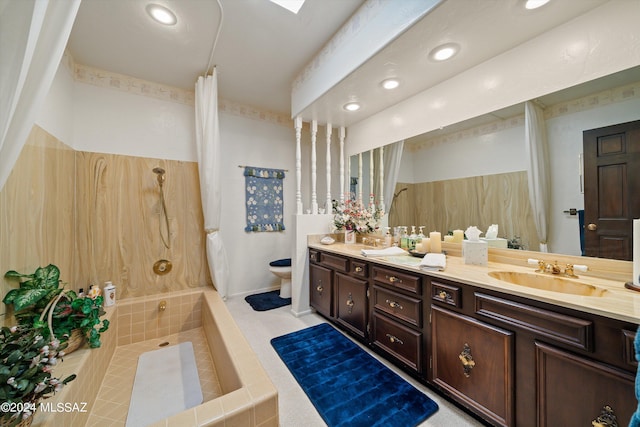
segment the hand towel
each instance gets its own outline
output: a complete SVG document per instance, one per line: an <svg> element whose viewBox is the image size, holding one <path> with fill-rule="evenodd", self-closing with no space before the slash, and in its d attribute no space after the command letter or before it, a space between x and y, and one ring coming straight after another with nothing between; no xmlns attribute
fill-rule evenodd
<svg viewBox="0 0 640 427"><path fill-rule="evenodd" d="M408 253L402 249L398 247L390 247L388 248L376 250L374 249L362 249L361 252L362 255L368 257L392 256L397 255L404 255Z"/></svg>
<svg viewBox="0 0 640 427"><path fill-rule="evenodd" d="M424 257L419 265L420 269L427 271L432 270L439 270L441 271L445 269L446 265L446 255L442 253L427 253Z"/></svg>

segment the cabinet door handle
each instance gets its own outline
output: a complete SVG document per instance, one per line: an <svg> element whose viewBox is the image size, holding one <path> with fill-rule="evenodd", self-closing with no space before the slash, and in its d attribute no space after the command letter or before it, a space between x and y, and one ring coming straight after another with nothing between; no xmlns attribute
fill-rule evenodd
<svg viewBox="0 0 640 427"><path fill-rule="evenodd" d="M391 334L386 334L386 337L388 337L390 342L393 343L398 343L402 345L405 343L402 340L395 336Z"/></svg>
<svg viewBox="0 0 640 427"><path fill-rule="evenodd" d="M459 358L462 363L465 377L470 377L471 370L475 367L475 363L472 356L470 347L466 342L464 345L463 351L460 353Z"/></svg>
<svg viewBox="0 0 640 427"><path fill-rule="evenodd" d="M347 304L349 314L351 314L353 309L353 307L355 304L354 299L353 301L352 293L349 293L346 303L346 306Z"/></svg>
<svg viewBox="0 0 640 427"><path fill-rule="evenodd" d="M358 273L363 271L363 267L359 266L358 266L354 268L355 272L359 272Z"/></svg>
<svg viewBox="0 0 640 427"><path fill-rule="evenodd" d="M320 293L322 293L324 288L323 287L321 282L323 281L319 280L318 283L318 287L317 285L316 290Z"/></svg>
<svg viewBox="0 0 640 427"><path fill-rule="evenodd" d="M402 280L394 276L388 276L388 275L384 277L386 277L390 283L394 283L397 282L402 283Z"/></svg>
<svg viewBox="0 0 640 427"><path fill-rule="evenodd" d="M403 308L404 307L400 304L394 301L388 300L387 298L386 303L392 308L399 308L401 311Z"/></svg>
<svg viewBox="0 0 640 427"><path fill-rule="evenodd" d="M602 409L600 415L596 419L592 421L592 427L618 427L617 418L613 410L610 405L605 405Z"/></svg>

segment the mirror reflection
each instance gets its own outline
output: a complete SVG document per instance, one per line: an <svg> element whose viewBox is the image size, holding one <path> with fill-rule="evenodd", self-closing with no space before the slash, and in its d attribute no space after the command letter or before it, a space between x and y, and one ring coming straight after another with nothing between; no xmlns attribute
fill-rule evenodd
<svg viewBox="0 0 640 427"><path fill-rule="evenodd" d="M524 103L442 129L405 140L393 195L387 197L389 226L424 226L425 230L446 232L474 225L484 231L492 224L499 224L498 246L506 245L529 250L539 250L540 243L529 198ZM548 165L550 184L547 242L548 251L572 255L584 255L631 260L623 232L617 229L612 236L602 234L602 224L598 230L586 229L602 216L587 204L587 224L584 225L585 197L590 198L589 190L585 196L585 179L595 171L585 170L584 149L584 131L640 120L640 66L559 92L543 96L533 101L543 112L548 148ZM631 219L640 216L639 182L638 159L623 167L609 167L602 173L618 177L600 184L606 186L594 192L610 196L604 203L620 202L612 214L625 217L625 223L618 228L631 230ZM595 149L640 151L640 138L629 132L622 140L604 136ZM369 177L369 152L363 154L364 171L361 186L366 198L369 192L368 183L378 181ZM609 246L606 252L586 253L585 237ZM357 156L352 156L350 176L357 179ZM620 182L623 188L614 188L614 182Z"/></svg>

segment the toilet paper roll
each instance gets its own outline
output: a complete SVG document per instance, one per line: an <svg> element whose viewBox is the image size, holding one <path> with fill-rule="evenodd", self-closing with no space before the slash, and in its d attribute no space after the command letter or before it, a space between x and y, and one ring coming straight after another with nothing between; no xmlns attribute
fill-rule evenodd
<svg viewBox="0 0 640 427"><path fill-rule="evenodd" d="M634 219L633 222L633 285L640 285L640 219Z"/></svg>

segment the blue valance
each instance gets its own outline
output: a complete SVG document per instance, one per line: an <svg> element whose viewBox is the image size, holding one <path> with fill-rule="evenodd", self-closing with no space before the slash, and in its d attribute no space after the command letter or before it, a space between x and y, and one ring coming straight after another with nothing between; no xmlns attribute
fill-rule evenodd
<svg viewBox="0 0 640 427"><path fill-rule="evenodd" d="M280 169L272 169L245 166L244 171L245 181L246 223L245 232L281 231L285 229L283 221L283 180L285 177L285 171Z"/></svg>

